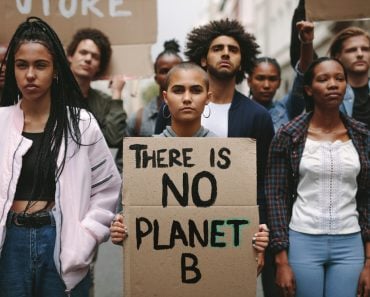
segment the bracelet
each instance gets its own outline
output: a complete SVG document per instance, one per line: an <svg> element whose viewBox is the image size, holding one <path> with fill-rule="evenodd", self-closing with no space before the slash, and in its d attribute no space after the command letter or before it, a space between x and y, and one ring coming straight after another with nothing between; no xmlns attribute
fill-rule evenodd
<svg viewBox="0 0 370 297"><path fill-rule="evenodd" d="M301 36L302 35L298 34L298 38L302 45L303 43L304 45L307 44L312 44L312 41L303 41L301 38Z"/></svg>

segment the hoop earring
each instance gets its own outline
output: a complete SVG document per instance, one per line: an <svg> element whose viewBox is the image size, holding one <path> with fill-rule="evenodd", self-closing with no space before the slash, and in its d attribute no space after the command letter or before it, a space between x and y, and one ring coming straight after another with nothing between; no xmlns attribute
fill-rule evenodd
<svg viewBox="0 0 370 297"><path fill-rule="evenodd" d="M59 83L59 79L57 74L55 74L53 78L56 82L57 85Z"/></svg>
<svg viewBox="0 0 370 297"><path fill-rule="evenodd" d="M167 110L168 108L167 104L166 103L163 107L162 112L162 114L165 119L169 119L171 117L171 113L170 113L168 109L168 114L166 117L165 112L167 106Z"/></svg>
<svg viewBox="0 0 370 297"><path fill-rule="evenodd" d="M208 104L206 105L205 106L204 110L202 114L204 118L209 118L211 114L211 109L209 105ZM208 113L207 116L204 112L207 106L208 108Z"/></svg>

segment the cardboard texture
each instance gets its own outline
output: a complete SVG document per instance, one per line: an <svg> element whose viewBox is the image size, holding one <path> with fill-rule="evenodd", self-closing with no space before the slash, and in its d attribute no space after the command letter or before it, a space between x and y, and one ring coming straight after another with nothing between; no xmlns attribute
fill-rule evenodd
<svg viewBox="0 0 370 297"><path fill-rule="evenodd" d="M149 297L153 296L170 297L198 297L211 296L256 297L256 277L257 265L251 239L258 228L258 208L256 204L256 164L255 141L249 139L227 138L125 138L124 143L124 183L123 192L125 221L130 234L124 245L124 297ZM168 190L168 205L164 207L162 198L164 193L163 176L168 174L179 192L183 194L186 187L183 183L184 172L189 178L189 202L184 206L173 196L172 191ZM148 156L161 149L160 162L143 169L144 150ZM193 198L198 194L202 201L210 201L214 188L209 181L210 175L214 176L217 186L217 195L212 204L201 207L198 200ZM169 164L168 151L184 153L176 159L183 165L163 168L158 168L158 164ZM193 186L193 179L201 172L207 172L211 174L203 174L197 186ZM210 162L210 153L215 150L215 162ZM218 162L220 166L212 166Z"/></svg>
<svg viewBox="0 0 370 297"><path fill-rule="evenodd" d="M30 16L37 16L45 20L57 33L63 44L68 44L76 30L86 27L98 28L106 34L113 45L136 44L146 44L155 42L157 33L157 15L156 0L71 0L67 1L61 0L22 0L18 1L10 0L2 0L0 3L0 10L2 13L0 20L0 42L4 42L8 41L14 32L18 25Z"/></svg>
<svg viewBox="0 0 370 297"><path fill-rule="evenodd" d="M369 0L350 0L352 1L344 0L329 1L315 0L305 0L306 15L307 19L313 21L318 21L333 20L337 21L344 20L359 19L370 18L370 9Z"/></svg>
<svg viewBox="0 0 370 297"><path fill-rule="evenodd" d="M183 185L183 172L187 172L189 176L189 187L191 192L192 178L200 172L205 170L210 172L216 177L218 194L215 204L217 206L237 205L252 206L256 205L256 156L255 149L256 145L255 141L251 139L223 138L191 138L132 138L124 138L124 155L125 183L126 187L124 189L125 205L146 206L150 205L155 206L162 206L161 201L162 189L161 185L163 173L167 173L176 185ZM135 168L136 164L136 155L137 151L133 149L129 149L130 145L140 145L144 144L147 145L146 153L152 155L153 151L163 159L162 164L169 164L169 150L174 149L180 152L184 149L188 153L182 153L177 160L183 160L184 156L192 158L187 163L195 165L192 167L175 166L164 168ZM215 162L219 161L224 165L224 161L217 155L221 149L227 149L231 151L230 157L232 161L229 168L225 169L210 166L210 158L212 148L215 153ZM209 182L204 178L205 186L200 188L201 194L204 190L202 197L209 197L210 191ZM173 197L169 191L169 205L179 205ZM189 205L194 205L191 199L189 199ZM164 150L162 151L158 154L159 150Z"/></svg>
<svg viewBox="0 0 370 297"><path fill-rule="evenodd" d="M120 74L137 78L148 76L152 74L151 45L156 42L157 34L157 0L151 0L35 0L0 0L0 9L2 15L0 22L0 43L8 43L19 24L24 21L30 16L37 16L43 19L56 31L64 46L69 44L75 32L79 29L89 27L99 29L107 35L112 45L113 53L109 70L105 75Z"/></svg>
<svg viewBox="0 0 370 297"><path fill-rule="evenodd" d="M133 45L112 45L112 56L110 65L108 68L107 73L112 74L123 74L130 79L139 79L151 76L153 73L153 64L151 60L151 44L137 44Z"/></svg>

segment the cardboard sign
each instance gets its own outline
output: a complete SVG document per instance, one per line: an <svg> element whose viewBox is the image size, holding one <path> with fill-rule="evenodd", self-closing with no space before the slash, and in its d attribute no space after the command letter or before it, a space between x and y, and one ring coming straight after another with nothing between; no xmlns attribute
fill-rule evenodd
<svg viewBox="0 0 370 297"><path fill-rule="evenodd" d="M37 16L44 20L55 30L63 44L67 46L71 41L73 36L77 30L89 27L99 29L107 35L112 45L113 53L110 67L106 75L117 74L139 77L152 75L153 69L150 54L151 44L156 43L157 33L157 0L0 0L0 7L1 14L0 23L0 43L8 43L19 24L23 22L30 16Z"/></svg>
<svg viewBox="0 0 370 297"><path fill-rule="evenodd" d="M213 296L254 297L256 293L256 261L251 239L258 228L258 208L256 204L256 149L254 140L243 138L124 138L124 183L123 192L125 221L129 231L129 236L124 245L124 297L148 297L152 296L171 297L194 297Z"/></svg>
<svg viewBox="0 0 370 297"><path fill-rule="evenodd" d="M308 20L314 21L337 20L335 21L344 20L359 19L370 18L370 9L369 0L350 0L352 1L344 0L329 1L315 0L306 0L305 3L306 12L306 16Z"/></svg>
<svg viewBox="0 0 370 297"><path fill-rule="evenodd" d="M0 20L0 42L7 42L11 37L20 23L24 21L30 16L38 16L47 22L57 33L63 44L69 44L73 34L79 29L87 27L97 28L102 31L109 37L110 41L113 45L152 43L156 42L157 26L156 0L2 0L0 3L0 10L2 13Z"/></svg>

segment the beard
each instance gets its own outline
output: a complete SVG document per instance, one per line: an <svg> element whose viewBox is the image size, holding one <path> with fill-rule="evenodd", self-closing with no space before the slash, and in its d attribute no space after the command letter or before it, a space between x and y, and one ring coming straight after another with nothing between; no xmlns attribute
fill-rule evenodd
<svg viewBox="0 0 370 297"><path fill-rule="evenodd" d="M207 65L207 70L210 75L218 79L223 80L229 80L235 78L238 71L237 69L230 69L232 70L226 69L222 69L220 70L210 65Z"/></svg>

